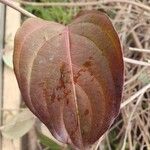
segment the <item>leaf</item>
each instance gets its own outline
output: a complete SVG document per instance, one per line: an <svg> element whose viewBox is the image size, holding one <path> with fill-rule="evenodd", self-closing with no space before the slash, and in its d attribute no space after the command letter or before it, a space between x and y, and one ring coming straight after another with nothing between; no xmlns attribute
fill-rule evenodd
<svg viewBox="0 0 150 150"><path fill-rule="evenodd" d="M13 51L11 50L6 50L3 56L3 60L6 65L10 68L13 69L13 63L12 59L13 55Z"/></svg>
<svg viewBox="0 0 150 150"><path fill-rule="evenodd" d="M14 139L19 138L26 134L32 127L35 121L34 116L28 109L23 110L21 113L19 113L13 118L4 126L3 127L1 131L3 136L10 139Z"/></svg>
<svg viewBox="0 0 150 150"><path fill-rule="evenodd" d="M62 148L62 147L53 141L43 134L39 133L38 136L39 134L38 138L39 136L40 143L47 147L48 148L54 150L61 150Z"/></svg>
<svg viewBox="0 0 150 150"><path fill-rule="evenodd" d="M92 146L108 129L119 112L121 99L122 95L123 79L124 70L122 52L120 42L117 34L111 22L105 13L97 11L88 11L80 13L67 27L53 22L49 22L39 19L27 19L17 33L15 39L14 66L15 72L22 95L26 104L35 115L45 124L56 139L63 143L69 144L73 149L86 149Z"/></svg>
<svg viewBox="0 0 150 150"><path fill-rule="evenodd" d="M52 20L57 22L65 24L69 22L71 20L73 13L72 14L72 9L70 8L65 8L57 6L53 7L45 7L29 6L25 6L25 9L30 12L39 17L46 20L51 20L52 22Z"/></svg>

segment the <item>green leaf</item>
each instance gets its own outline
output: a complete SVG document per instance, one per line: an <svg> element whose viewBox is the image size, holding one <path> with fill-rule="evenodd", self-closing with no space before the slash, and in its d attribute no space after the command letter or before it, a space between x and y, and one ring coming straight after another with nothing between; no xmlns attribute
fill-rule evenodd
<svg viewBox="0 0 150 150"><path fill-rule="evenodd" d="M25 6L25 9L30 12L37 16L38 17L39 17L45 20L54 21L64 24L68 24L66 23L70 22L71 18L73 17L73 13L71 8L67 8L57 7L59 6L55 7L41 7L29 6Z"/></svg>
<svg viewBox="0 0 150 150"><path fill-rule="evenodd" d="M12 59L13 53L12 49L11 51L9 50L10 51L5 51L5 52L3 56L3 60L6 65L10 68L13 69L13 64Z"/></svg>
<svg viewBox="0 0 150 150"><path fill-rule="evenodd" d="M14 139L19 138L26 134L32 127L35 121L35 118L33 114L27 109L24 110L20 113L19 113L10 120L7 124L2 127L1 131L3 136L10 139Z"/></svg>
<svg viewBox="0 0 150 150"><path fill-rule="evenodd" d="M48 148L50 149L48 150L52 149L50 150L61 150L62 148L62 147L52 140L48 138L48 137L43 134L39 133L39 136L38 136L41 144L47 147Z"/></svg>

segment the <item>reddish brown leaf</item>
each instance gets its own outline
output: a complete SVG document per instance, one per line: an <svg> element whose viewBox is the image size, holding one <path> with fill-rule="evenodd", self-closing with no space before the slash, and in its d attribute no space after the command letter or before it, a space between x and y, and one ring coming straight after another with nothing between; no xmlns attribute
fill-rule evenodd
<svg viewBox="0 0 150 150"><path fill-rule="evenodd" d="M57 23L44 21L40 19L28 19L17 32L15 40L14 65L16 75L21 92L25 102L30 109L49 129L56 139L64 143L70 144L75 149L86 149L95 143L106 131L110 126L115 118L118 114L120 106L123 82L123 60L121 48L118 36L109 19L104 13L96 11L89 11L79 14L78 16L73 22L66 27Z"/></svg>

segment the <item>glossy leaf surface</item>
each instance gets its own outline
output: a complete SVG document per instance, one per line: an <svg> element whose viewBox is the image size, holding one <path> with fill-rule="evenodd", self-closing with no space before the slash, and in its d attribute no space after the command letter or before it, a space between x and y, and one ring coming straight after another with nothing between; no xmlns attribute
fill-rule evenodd
<svg viewBox="0 0 150 150"><path fill-rule="evenodd" d="M75 149L86 149L97 141L106 131L110 126L115 118L118 114L120 106L123 82L123 61L121 48L118 36L106 14L96 11L88 11L80 14L68 26L64 26L57 23L44 21L40 19L28 19L17 32L15 40L14 65L15 72L23 98L29 108L49 129L56 139L64 143L70 144Z"/></svg>

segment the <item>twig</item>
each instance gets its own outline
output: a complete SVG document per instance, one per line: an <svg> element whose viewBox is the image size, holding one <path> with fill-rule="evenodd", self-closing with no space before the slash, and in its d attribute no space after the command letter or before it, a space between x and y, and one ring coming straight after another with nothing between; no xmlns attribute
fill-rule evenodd
<svg viewBox="0 0 150 150"><path fill-rule="evenodd" d="M126 141L128 132L131 128L131 121L134 114L136 110L138 105L142 99L144 92L148 89L143 90L143 94L142 92L141 94L136 102L136 103L131 113L130 114L129 118L127 122L126 128L125 135L123 142L123 144L121 150L124 150L126 145Z"/></svg>
<svg viewBox="0 0 150 150"><path fill-rule="evenodd" d="M145 62L132 59L124 57L124 60L125 62L135 64L145 66L150 66L150 63Z"/></svg>
<svg viewBox="0 0 150 150"><path fill-rule="evenodd" d="M123 34L122 32L121 40L123 45L126 43L127 37L126 39L127 36L128 26L130 19L129 15L128 17L127 15L124 20L124 23L122 27ZM132 9L132 5L130 4L131 5L127 5L127 10L120 9L123 10L123 14L125 14L127 12L129 14L131 14Z"/></svg>
<svg viewBox="0 0 150 150"><path fill-rule="evenodd" d="M135 44L136 44L138 48L142 49L143 48L138 36L137 35L135 31L132 31L131 33L135 42Z"/></svg>
<svg viewBox="0 0 150 150"><path fill-rule="evenodd" d="M39 3L33 2L28 2L20 0L17 1L20 2L22 4L36 6L65 6L69 7L78 6L88 6L97 5L111 3L125 3L134 5L139 7L145 10L150 11L150 7L145 5L144 4L129 0L103 0L99 1L83 2L48 2L44 3L46 2L41 3L43 2Z"/></svg>
<svg viewBox="0 0 150 150"><path fill-rule="evenodd" d="M9 6L10 7L16 10L25 15L29 17L36 17L36 16L30 13L21 7L17 5L16 4L14 1L10 0L0 0L0 3L2 3Z"/></svg>
<svg viewBox="0 0 150 150"><path fill-rule="evenodd" d="M124 86L126 86L126 85L131 83L136 80L139 76L139 74L140 76L142 72L143 73L148 67L149 66L144 66L138 73L133 76L128 80L124 83Z"/></svg>
<svg viewBox="0 0 150 150"><path fill-rule="evenodd" d="M150 146L149 139L147 137L149 136L149 132L146 130L146 126L145 125L139 116L137 116L137 119L139 127L141 131L141 134L144 136L142 136L144 139L146 146L148 149L149 150L150 150ZM147 134L148 134L148 135L147 136Z"/></svg>
<svg viewBox="0 0 150 150"><path fill-rule="evenodd" d="M121 106L122 109L124 107L131 102L136 98L143 93L148 89L150 88L150 82L149 84L145 86L133 95L122 103Z"/></svg>
<svg viewBox="0 0 150 150"><path fill-rule="evenodd" d="M129 47L129 50L134 51L146 53L150 53L150 49L142 49L131 47Z"/></svg>

